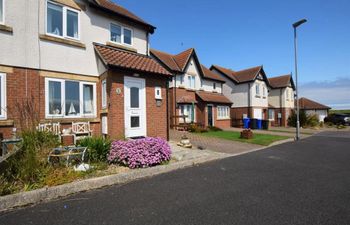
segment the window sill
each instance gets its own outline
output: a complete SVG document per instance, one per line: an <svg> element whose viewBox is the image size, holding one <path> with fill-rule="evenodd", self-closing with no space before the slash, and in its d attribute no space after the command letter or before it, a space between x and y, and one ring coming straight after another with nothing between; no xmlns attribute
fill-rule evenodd
<svg viewBox="0 0 350 225"><path fill-rule="evenodd" d="M218 118L217 120L219 121L230 120L230 118Z"/></svg>
<svg viewBox="0 0 350 225"><path fill-rule="evenodd" d="M255 95L256 98L261 98L261 96L259 95Z"/></svg>
<svg viewBox="0 0 350 225"><path fill-rule="evenodd" d="M211 91L214 93L218 93L218 91L216 90Z"/></svg>
<svg viewBox="0 0 350 225"><path fill-rule="evenodd" d="M56 37L44 34L40 34L39 37L42 40L48 41L55 42L63 44L72 46L81 48L86 49L86 45L82 43L79 41L68 39Z"/></svg>
<svg viewBox="0 0 350 225"><path fill-rule="evenodd" d="M137 49L123 45L124 44L120 44L109 41L108 42L107 40L106 45L109 46L122 49L124 50L131 51L137 53Z"/></svg>
<svg viewBox="0 0 350 225"><path fill-rule="evenodd" d="M62 124L68 124L74 122L85 122L96 123L100 122L100 119L95 117L93 118L47 118L43 120L39 121L43 123L52 122L60 122Z"/></svg>
<svg viewBox="0 0 350 225"><path fill-rule="evenodd" d="M185 86L181 85L179 86L178 87L178 88L183 89L185 89Z"/></svg>
<svg viewBox="0 0 350 225"><path fill-rule="evenodd" d="M13 32L13 28L12 27L1 24L0 25L0 31L2 31L7 32L12 34Z"/></svg>
<svg viewBox="0 0 350 225"><path fill-rule="evenodd" d="M14 125L14 121L13 120L9 120L2 118L0 120L0 126L13 126Z"/></svg>

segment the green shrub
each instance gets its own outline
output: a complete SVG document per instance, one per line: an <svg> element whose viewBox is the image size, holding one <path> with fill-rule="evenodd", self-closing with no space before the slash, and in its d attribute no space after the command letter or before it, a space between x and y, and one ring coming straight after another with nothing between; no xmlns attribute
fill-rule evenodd
<svg viewBox="0 0 350 225"><path fill-rule="evenodd" d="M315 114L307 116L307 119L306 126L313 127L315 127L319 125L319 117L316 115Z"/></svg>
<svg viewBox="0 0 350 225"><path fill-rule="evenodd" d="M1 164L0 171L0 195L9 194L21 190L29 190L38 186L45 177L49 167L47 163L47 157L50 149L59 145L58 138L50 133L42 132L34 130L29 130L21 132L22 141L20 145L20 150Z"/></svg>
<svg viewBox="0 0 350 225"><path fill-rule="evenodd" d="M296 111L294 109L288 119L287 124L288 122L288 126L295 127L296 127L297 117ZM307 116L304 110L300 110L299 116L300 126L303 127L306 125L307 120Z"/></svg>
<svg viewBox="0 0 350 225"><path fill-rule="evenodd" d="M189 132L198 133L203 133L208 131L208 130L204 128L199 126L196 124L193 123L189 125L188 130Z"/></svg>
<svg viewBox="0 0 350 225"><path fill-rule="evenodd" d="M100 136L98 137L89 137L85 138L80 141L79 145L88 148L88 152L87 156L90 161L94 162L105 161L107 160L107 156L109 152L111 144L111 141Z"/></svg>

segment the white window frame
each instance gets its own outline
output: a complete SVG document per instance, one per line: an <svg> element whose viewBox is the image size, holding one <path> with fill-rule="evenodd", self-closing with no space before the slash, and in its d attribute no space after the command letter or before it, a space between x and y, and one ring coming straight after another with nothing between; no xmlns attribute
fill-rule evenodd
<svg viewBox="0 0 350 225"><path fill-rule="evenodd" d="M263 88L263 97L266 97L266 89L264 85Z"/></svg>
<svg viewBox="0 0 350 225"><path fill-rule="evenodd" d="M3 9L2 14L2 18L0 18L0 24L4 25L5 23L5 1L7 0L3 0L2 2L3 6L2 4L2 11Z"/></svg>
<svg viewBox="0 0 350 225"><path fill-rule="evenodd" d="M45 78L45 117L48 118L89 118L96 117L97 113L96 94L96 83L81 81L76 80L49 78ZM80 111L79 115L73 116L68 116L64 114L66 114L65 99L65 82L67 81L75 82L79 83L79 101ZM58 115L49 113L49 83L50 81L59 82L61 83L61 114ZM83 91L83 87L84 83L86 85L92 85L93 87L93 113L84 113Z"/></svg>
<svg viewBox="0 0 350 225"><path fill-rule="evenodd" d="M46 1L45 18L45 31L46 35L47 35L59 38L77 40L78 42L81 38L81 18L80 20L81 15L80 11L52 1L48 0ZM63 17L62 26L62 36L53 34L48 32L48 23L47 19L48 11L48 3L63 7L62 8ZM67 11L71 11L77 13L78 15L78 37L76 38L68 36L67 35Z"/></svg>
<svg viewBox="0 0 350 225"><path fill-rule="evenodd" d="M101 83L101 101L102 107L103 109L107 108L107 83L106 79L103 79Z"/></svg>
<svg viewBox="0 0 350 225"><path fill-rule="evenodd" d="M185 119L187 123L190 123L191 121L191 117L189 112L191 111L192 104L181 104L179 107L179 115L185 115L189 117L186 117ZM193 118L194 118L193 122L196 122L196 108L194 105L194 109L193 111L194 115ZM181 119L183 123L184 122L185 122L184 120L183 122L183 118L179 118L179 122L181 122ZM181 111L183 111L183 114L182 113Z"/></svg>
<svg viewBox="0 0 350 225"><path fill-rule="evenodd" d="M119 44L130 46L133 46L134 38L134 32L132 28L125 26L122 25L117 23L110 23L109 37L109 41L113 43L117 44L121 45ZM113 25L116 26L122 27L121 28L121 42L119 43L120 42L112 41L111 39L111 35L112 29L111 29ZM130 30L131 32L131 44L125 43L124 40L124 29Z"/></svg>
<svg viewBox="0 0 350 225"><path fill-rule="evenodd" d="M196 81L195 76L190 75L186 76L188 77L187 82L188 80L187 85L187 86L190 90L191 89L195 90L196 88Z"/></svg>
<svg viewBox="0 0 350 225"><path fill-rule="evenodd" d="M7 118L7 109L6 111L7 103L7 91L6 78L6 74L4 73L0 73L1 85L1 107L0 111L1 110L0 120L6 120Z"/></svg>
<svg viewBox="0 0 350 225"><path fill-rule="evenodd" d="M156 86L155 89L155 99L162 99L162 91L160 86ZM159 91L159 94L156 93Z"/></svg>
<svg viewBox="0 0 350 225"><path fill-rule="evenodd" d="M230 119L230 111L229 106L217 106L217 119Z"/></svg>
<svg viewBox="0 0 350 225"><path fill-rule="evenodd" d="M216 84L217 83L213 82L213 90L216 90Z"/></svg>
<svg viewBox="0 0 350 225"><path fill-rule="evenodd" d="M258 84L256 84L255 87L256 96L260 96L260 85Z"/></svg>
<svg viewBox="0 0 350 225"><path fill-rule="evenodd" d="M274 121L275 119L275 110L273 109L268 109L268 118L270 121ZM272 114L272 118L270 118L271 116ZM270 113L271 112L273 113Z"/></svg>

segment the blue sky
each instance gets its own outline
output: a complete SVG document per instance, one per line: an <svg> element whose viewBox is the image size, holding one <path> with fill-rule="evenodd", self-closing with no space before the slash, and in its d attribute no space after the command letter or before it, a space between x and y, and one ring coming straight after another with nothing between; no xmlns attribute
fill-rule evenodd
<svg viewBox="0 0 350 225"><path fill-rule="evenodd" d="M337 108L350 108L350 1L346 0L246 0L179 0L175 1L155 0L142 1L138 0L121 0L116 2L125 7L156 27L156 32L151 37L151 47L160 50L172 53L177 53L191 47L195 48L202 63L207 66L216 64L236 70L258 65L263 65L268 77L286 74L294 71L293 32L291 24L302 18L308 19L307 23L302 25L298 30L299 46L299 74L300 90L302 95Z"/></svg>

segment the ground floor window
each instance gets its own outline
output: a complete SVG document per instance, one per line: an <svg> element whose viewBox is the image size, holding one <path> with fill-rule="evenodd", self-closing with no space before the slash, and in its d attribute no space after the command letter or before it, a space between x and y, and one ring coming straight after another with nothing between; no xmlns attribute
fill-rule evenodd
<svg viewBox="0 0 350 225"><path fill-rule="evenodd" d="M217 106L217 118L220 119L229 119L230 117L230 111L228 106Z"/></svg>
<svg viewBox="0 0 350 225"><path fill-rule="evenodd" d="M268 112L268 116L269 120L274 120L275 116L275 112L274 109L269 109Z"/></svg>
<svg viewBox="0 0 350 225"><path fill-rule="evenodd" d="M57 79L47 78L45 82L46 112L46 116L50 117L90 117L95 116L96 112L96 84L94 83L78 81Z"/></svg>
<svg viewBox="0 0 350 225"><path fill-rule="evenodd" d="M6 119L6 74L2 73L0 73L0 108L1 106L0 113L0 119Z"/></svg>
<svg viewBox="0 0 350 225"><path fill-rule="evenodd" d="M188 116L185 119L185 120L188 124L190 122L194 122L196 121L195 114L195 109L194 105L187 104L189 105L180 105L179 110L180 110L180 114L178 115L183 116L183 115ZM184 122L182 118L180 118L180 122Z"/></svg>

